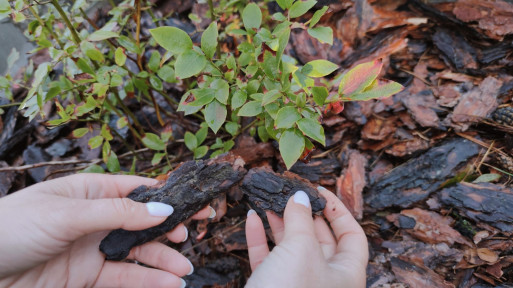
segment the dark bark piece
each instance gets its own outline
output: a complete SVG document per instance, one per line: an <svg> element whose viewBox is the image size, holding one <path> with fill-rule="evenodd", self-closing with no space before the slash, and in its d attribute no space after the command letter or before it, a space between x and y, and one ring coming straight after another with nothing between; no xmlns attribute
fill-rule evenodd
<svg viewBox="0 0 513 288"><path fill-rule="evenodd" d="M462 71L467 68L474 69L478 68L476 61L476 52L474 48L469 44L465 40L461 35L444 28L438 28L433 37L433 42L438 49L442 52L445 60L453 65L458 71Z"/></svg>
<svg viewBox="0 0 513 288"><path fill-rule="evenodd" d="M454 285L445 281L443 277L421 264L417 263L408 262L406 259L402 259L397 257L393 257L390 261L393 273L394 273L398 280L409 285L412 287L431 287L450 288L454 288Z"/></svg>
<svg viewBox="0 0 513 288"><path fill-rule="evenodd" d="M502 186L489 183L484 183L479 185L467 183L459 183L455 186L443 189L440 193L440 199L442 203L457 209L461 213L477 222L484 222L505 232L513 232L513 214L510 212L513 211L513 189Z"/></svg>
<svg viewBox="0 0 513 288"><path fill-rule="evenodd" d="M106 260L123 260L129 253L130 249L138 245L148 242L169 231L201 209L220 194L241 180L245 173L242 160L235 160L230 162L198 161L190 161L183 164L169 176L167 180L159 186L153 187L141 186L136 189L127 197L135 201L142 202L160 202L168 204L174 207L174 213L161 224L151 228L139 231L128 231L120 229L111 232L100 244L100 249L106 256Z"/></svg>
<svg viewBox="0 0 513 288"><path fill-rule="evenodd" d="M306 192L310 199L313 213L319 213L325 208L326 200L320 195L317 190L312 184L292 173L286 171L282 176L265 168L255 168L250 170L244 178L241 188L244 193L253 205L260 209L274 211L277 215L282 216L288 200L294 193L300 190Z"/></svg>
<svg viewBox="0 0 513 288"><path fill-rule="evenodd" d="M478 154L479 146L470 141L462 139L454 139L440 146L431 149L422 155L409 161L402 165L397 167L383 177L374 185L369 190L365 200L371 207L379 209L392 206L408 207L412 204L425 199L433 192L446 180L456 175L458 169L472 157Z"/></svg>
<svg viewBox="0 0 513 288"><path fill-rule="evenodd" d="M312 182L318 183L323 186L334 185L335 183L335 178L340 172L341 168L339 162L335 159L322 159L320 160L312 161L308 163L304 163L299 161L291 167L290 171Z"/></svg>

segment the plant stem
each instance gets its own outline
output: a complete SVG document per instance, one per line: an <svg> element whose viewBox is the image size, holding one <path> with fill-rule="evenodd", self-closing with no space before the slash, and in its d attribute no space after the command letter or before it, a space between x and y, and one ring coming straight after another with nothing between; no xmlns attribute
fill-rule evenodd
<svg viewBox="0 0 513 288"><path fill-rule="evenodd" d="M81 40L75 29L64 11L61 6L58 2L58 0L51 0L51 2L58 12L68 28L71 31L72 37L76 45L79 46L81 41Z"/></svg>
<svg viewBox="0 0 513 288"><path fill-rule="evenodd" d="M213 22L217 20L216 19L214 11L213 0L208 0L209 10L211 19ZM217 57L221 57L221 54L219 42L216 47L216 51Z"/></svg>
<svg viewBox="0 0 513 288"><path fill-rule="evenodd" d="M45 24L45 23L39 16L35 10L32 6L28 6L30 7L28 8L32 15L37 19L41 26L45 28L55 40L58 44L61 50L62 48L63 50L64 45L60 40L59 38L53 30L48 28Z"/></svg>
<svg viewBox="0 0 513 288"><path fill-rule="evenodd" d="M141 16L141 5L140 0L135 0L136 12L136 34L135 38L138 49L140 46L140 42ZM140 71L143 71L142 58L142 53L137 55L137 64L139 68Z"/></svg>

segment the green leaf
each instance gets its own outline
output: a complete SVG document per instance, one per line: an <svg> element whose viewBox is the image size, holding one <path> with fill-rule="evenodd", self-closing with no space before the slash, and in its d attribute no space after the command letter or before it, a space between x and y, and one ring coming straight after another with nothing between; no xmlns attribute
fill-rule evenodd
<svg viewBox="0 0 513 288"><path fill-rule="evenodd" d="M373 61L357 65L357 66L345 73L342 77L339 87L339 93L342 97L350 99L353 95L361 92L370 85L376 79L380 72L382 67L382 63L380 59Z"/></svg>
<svg viewBox="0 0 513 288"><path fill-rule="evenodd" d="M154 38L157 43L165 49L176 55L178 55L191 50L193 45L192 41L188 34L184 31L178 28L172 27L160 27L149 30L151 34Z"/></svg>
<svg viewBox="0 0 513 288"><path fill-rule="evenodd" d="M155 75L151 75L149 81L150 79L150 84L157 90L161 91L163 89L163 85L161 80L156 76Z"/></svg>
<svg viewBox="0 0 513 288"><path fill-rule="evenodd" d="M75 138L80 138L82 137L89 132L89 129L87 128L77 128L79 129L75 129L72 133L72 137Z"/></svg>
<svg viewBox="0 0 513 288"><path fill-rule="evenodd" d="M115 63L119 66L124 66L126 62L127 57L125 53L125 51L122 47L118 47L115 52Z"/></svg>
<svg viewBox="0 0 513 288"><path fill-rule="evenodd" d="M279 129L280 128L291 128L300 118L301 120L301 116L296 107L291 106L287 106L282 108L278 111L275 121L275 127Z"/></svg>
<svg viewBox="0 0 513 288"><path fill-rule="evenodd" d="M189 103L188 105L193 106L202 106L212 102L216 95L216 90L211 88L198 88L200 89L195 89L190 91L193 96L196 97L194 101Z"/></svg>
<svg viewBox="0 0 513 288"><path fill-rule="evenodd" d="M157 51L153 51L148 62L148 69L149 67L151 71L155 72L159 70L160 66L160 62L161 56L159 52Z"/></svg>
<svg viewBox="0 0 513 288"><path fill-rule="evenodd" d="M255 116L259 114L263 111L260 101L251 101L242 106L237 115L239 116L243 116L250 117Z"/></svg>
<svg viewBox="0 0 513 288"><path fill-rule="evenodd" d="M316 39L323 44L326 43L332 45L333 45L333 32L331 28L322 26L321 27L311 28L307 29L308 34Z"/></svg>
<svg viewBox="0 0 513 288"><path fill-rule="evenodd" d="M329 93L326 87L322 86L316 86L311 88L311 93L312 91L314 101L317 105L321 106L325 104L325 100L326 100L329 94Z"/></svg>
<svg viewBox="0 0 513 288"><path fill-rule="evenodd" d="M308 118L304 118L297 121L298 128L307 136L315 140L323 145L325 145L325 138L323 126L319 124L319 122L313 119Z"/></svg>
<svg viewBox="0 0 513 288"><path fill-rule="evenodd" d="M321 9L316 11L312 17L310 21L309 26L311 28L316 25L324 14L328 9L328 6L325 6Z"/></svg>
<svg viewBox="0 0 513 288"><path fill-rule="evenodd" d="M216 48L218 44L218 37L217 22L212 22L203 33L201 37L201 48L205 54L208 59L212 59L216 51Z"/></svg>
<svg viewBox="0 0 513 288"><path fill-rule="evenodd" d="M228 133L229 133L233 136L235 136L237 134L239 127L239 125L235 122L227 122L225 125L225 127Z"/></svg>
<svg viewBox="0 0 513 288"><path fill-rule="evenodd" d="M227 111L226 106L222 104L215 100L210 103L206 105L204 111L203 111L205 118L205 120L208 125L213 131L215 134L218 131L225 121L227 116Z"/></svg>
<svg viewBox="0 0 513 288"><path fill-rule="evenodd" d="M179 107L178 107L177 111L182 112L184 112L184 115L188 115L193 114L201 110L202 106L192 106L187 102L189 97L191 97L191 93L190 92L186 92L182 97L180 101Z"/></svg>
<svg viewBox="0 0 513 288"><path fill-rule="evenodd" d="M353 94L350 98L343 97L342 100L363 101L374 99L380 99L388 97L401 91L405 88L399 83L393 81L383 80L375 80L371 85L362 92L357 94Z"/></svg>
<svg viewBox="0 0 513 288"><path fill-rule="evenodd" d="M189 50L179 55L176 61L175 66L175 70L176 76L182 79L188 78L197 74L201 72L205 67L207 63L206 57L193 50Z"/></svg>
<svg viewBox="0 0 513 288"><path fill-rule="evenodd" d="M115 38L119 37L119 34L115 32L110 31L98 30L88 36L87 40L92 41L100 41L111 38Z"/></svg>
<svg viewBox="0 0 513 288"><path fill-rule="evenodd" d="M282 96L281 92L279 90L273 89L275 90L271 90L264 94L264 96L262 100L262 104L260 105L264 106L275 101Z"/></svg>
<svg viewBox="0 0 513 288"><path fill-rule="evenodd" d="M328 75L338 69L338 65L335 64L329 61L321 59L317 60L315 60L308 62L305 66L310 71L305 75L312 77L322 77Z"/></svg>
<svg viewBox="0 0 513 288"><path fill-rule="evenodd" d="M193 151L198 146L198 142L196 136L190 132L187 131L184 136L184 140L185 144L189 150Z"/></svg>
<svg viewBox="0 0 513 288"><path fill-rule="evenodd" d="M110 127L106 124L103 124L101 130L101 136L108 141L110 141L114 138L113 137L110 131Z"/></svg>
<svg viewBox="0 0 513 288"><path fill-rule="evenodd" d="M485 174L481 175L471 183L479 183L492 182L497 180L501 178L501 176L500 174L492 173L488 173L490 174Z"/></svg>
<svg viewBox="0 0 513 288"><path fill-rule="evenodd" d="M158 73L157 73L160 78L166 82L170 83L174 83L178 82L176 78L174 69L171 67L167 65L166 65L159 69Z"/></svg>
<svg viewBox="0 0 513 288"><path fill-rule="evenodd" d="M160 163L165 155L167 154L163 152L159 152L161 153L155 153L151 161L151 164L154 166Z"/></svg>
<svg viewBox="0 0 513 288"><path fill-rule="evenodd" d="M146 134L142 137L142 141L145 146L150 149L159 151L160 150L165 150L166 148L166 144L162 141L158 135L151 133L144 133Z"/></svg>
<svg viewBox="0 0 513 288"><path fill-rule="evenodd" d="M279 147L280 153L288 170L292 167L292 166L299 158L302 154L305 146L305 141L303 136L297 130L293 129L289 129L284 131L279 140Z"/></svg>
<svg viewBox="0 0 513 288"><path fill-rule="evenodd" d="M208 146L200 146L194 150L194 158L197 159L204 157L207 154L208 150Z"/></svg>
<svg viewBox="0 0 513 288"><path fill-rule="evenodd" d="M108 156L108 160L106 163L107 169L111 172L119 172L120 170L120 166L118 158L114 151L110 151L109 155Z"/></svg>
<svg viewBox="0 0 513 288"><path fill-rule="evenodd" d="M295 18L301 16L310 10L317 2L316 0L312 0L304 1L299 0L292 5L289 10L289 17L291 18Z"/></svg>
<svg viewBox="0 0 513 288"><path fill-rule="evenodd" d="M117 40L120 45L125 48L129 51L133 53L138 54L140 53L140 49L134 41L128 37L123 35L121 35Z"/></svg>
<svg viewBox="0 0 513 288"><path fill-rule="evenodd" d="M232 96L231 103L232 109L236 109L240 107L245 103L247 99L247 93L241 90L236 90Z"/></svg>
<svg viewBox="0 0 513 288"><path fill-rule="evenodd" d="M242 13L242 19L246 30L258 29L260 27L262 20L262 14L260 9L257 4L253 3L249 3L244 9Z"/></svg>
<svg viewBox="0 0 513 288"><path fill-rule="evenodd" d="M89 65L83 58L80 58L76 63L77 67L84 72L94 76L95 75L94 71Z"/></svg>
<svg viewBox="0 0 513 288"><path fill-rule="evenodd" d="M103 137L99 135L97 136L95 136L89 139L88 144L90 150L91 148L91 150L99 147L103 142Z"/></svg>
<svg viewBox="0 0 513 288"><path fill-rule="evenodd" d="M285 10L291 7L293 2L295 1L293 0L278 0L276 1L280 7L284 10Z"/></svg>
<svg viewBox="0 0 513 288"><path fill-rule="evenodd" d="M207 123L202 123L202 126L196 133L196 136L198 145L201 145L205 140L208 134L208 125L203 125Z"/></svg>
<svg viewBox="0 0 513 288"><path fill-rule="evenodd" d="M124 117L120 117L116 122L116 127L117 129L121 129L127 126L129 122L128 123L128 119L127 116L122 116Z"/></svg>
<svg viewBox="0 0 513 288"><path fill-rule="evenodd" d="M93 164L81 171L79 172L82 173L95 173L104 174L105 172L105 170L100 166L96 164Z"/></svg>
<svg viewBox="0 0 513 288"><path fill-rule="evenodd" d="M211 83L210 87L214 89L216 91L215 94L215 98L221 103L225 105L226 105L229 97L229 83L222 79L216 79Z"/></svg>

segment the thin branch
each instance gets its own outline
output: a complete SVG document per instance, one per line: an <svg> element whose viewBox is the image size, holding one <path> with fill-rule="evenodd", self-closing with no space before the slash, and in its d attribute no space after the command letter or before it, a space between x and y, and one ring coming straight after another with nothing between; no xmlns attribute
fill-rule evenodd
<svg viewBox="0 0 513 288"><path fill-rule="evenodd" d="M57 0L51 0L51 2L58 12L68 28L71 31L72 37L76 45L79 46L81 41L80 37L64 11L61 6L58 2Z"/></svg>
<svg viewBox="0 0 513 288"><path fill-rule="evenodd" d="M86 160L81 160L77 159L75 160L71 160L53 161L43 162L13 167L1 167L0 172L13 171L23 171L31 169L36 168L47 166L59 166L73 164L81 164L83 163L96 164L100 163L104 160L100 159ZM137 154L143 152L149 151L149 148L142 148L137 150L128 152L118 156L118 158L123 158Z"/></svg>

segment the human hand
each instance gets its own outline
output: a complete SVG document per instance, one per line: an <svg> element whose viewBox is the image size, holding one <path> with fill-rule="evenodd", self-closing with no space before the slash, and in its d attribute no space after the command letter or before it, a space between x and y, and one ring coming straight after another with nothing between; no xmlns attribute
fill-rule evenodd
<svg viewBox="0 0 513 288"><path fill-rule="evenodd" d="M340 200L333 193L320 186L319 191L327 200L326 206L323 212L330 224L334 234L323 218L317 215L312 220L310 203L307 194L299 191L288 200L283 219L270 212L266 212L276 244L270 253L262 221L254 211L250 210L246 223L246 233L250 263L253 272L247 283L246 287L292 287L296 288L307 287L348 287L352 288L365 287L366 279L366 267L368 260L367 240L363 230Z"/></svg>
<svg viewBox="0 0 513 288"><path fill-rule="evenodd" d="M172 206L160 203L139 203L124 197L139 185L155 185L157 180L133 176L113 176L97 174L79 174L36 184L0 199L0 287L10 286L25 287L106 287L185 287L185 282L180 278L193 272L193 267L189 260L178 252L161 243L152 241L132 249L127 259L135 260L155 268L148 268L133 263L105 261L105 257L99 250L99 244L110 230L121 228L128 230L141 230L160 224L172 213ZM181 224L165 235L169 240L178 243L186 240L188 234L185 225ZM206 219L211 213L211 209L206 207L193 216L192 219Z"/></svg>

